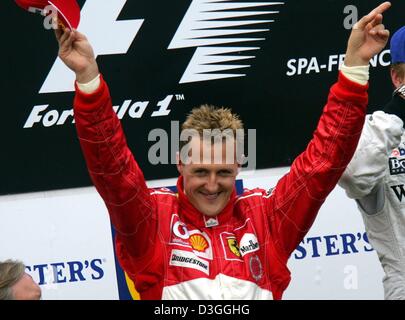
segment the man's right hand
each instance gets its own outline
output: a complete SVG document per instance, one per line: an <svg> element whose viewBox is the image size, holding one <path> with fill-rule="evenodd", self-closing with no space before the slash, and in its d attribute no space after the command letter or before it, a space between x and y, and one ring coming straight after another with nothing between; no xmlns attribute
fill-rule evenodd
<svg viewBox="0 0 405 320"><path fill-rule="evenodd" d="M383 13L391 7L391 2L384 2L377 7L357 22L354 26L349 39L345 60L345 65L349 67L356 66L368 65L371 59L385 47L388 41L390 33L389 32L382 23L383 17Z"/></svg>
<svg viewBox="0 0 405 320"><path fill-rule="evenodd" d="M99 72L93 49L86 37L82 34L75 30L72 31L68 29L64 31L59 28L55 30L56 37L59 44L59 57L65 64L68 67L76 73L76 80L80 83L86 83L96 78Z"/></svg>

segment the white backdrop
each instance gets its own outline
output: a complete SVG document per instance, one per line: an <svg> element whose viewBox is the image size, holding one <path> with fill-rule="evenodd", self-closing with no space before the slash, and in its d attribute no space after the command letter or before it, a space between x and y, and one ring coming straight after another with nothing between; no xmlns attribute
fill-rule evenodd
<svg viewBox="0 0 405 320"><path fill-rule="evenodd" d="M82 188L80 189L4 197L0 198L0 261L9 258L22 260L25 264L31 268L30 274L41 285L44 299L118 299L116 275L110 226L107 212L98 195L93 188ZM59 263L53 268L50 264ZM45 281L40 281L42 276Z"/></svg>
<svg viewBox="0 0 405 320"><path fill-rule="evenodd" d="M30 268L29 272L41 286L44 299L119 299L110 224L105 206L93 187L59 191L0 197L0 260L11 258L21 260ZM361 217L354 202L348 199L341 188L337 187L328 198L321 210L315 223L301 245L293 254L288 263L293 277L291 283L285 294L283 299L383 299L382 277L383 273L376 254L364 239L364 228ZM256 187L271 188L283 173L287 172L288 168L260 170L254 173L241 175L245 187L250 188ZM170 186L175 185L176 179L148 182L149 187Z"/></svg>

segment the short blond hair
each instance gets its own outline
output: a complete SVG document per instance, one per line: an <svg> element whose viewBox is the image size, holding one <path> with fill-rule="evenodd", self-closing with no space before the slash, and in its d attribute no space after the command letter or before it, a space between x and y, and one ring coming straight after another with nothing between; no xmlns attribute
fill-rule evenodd
<svg viewBox="0 0 405 320"><path fill-rule="evenodd" d="M239 129L243 129L243 123L237 114L232 113L231 109L223 107L218 107L211 105L204 104L197 108L192 109L185 121L182 125L182 130L188 129L192 129L196 130L200 133L203 133L203 130L210 129L218 129L222 131L227 129L231 129L235 132Z"/></svg>
<svg viewBox="0 0 405 320"><path fill-rule="evenodd" d="M20 280L24 276L25 272L25 265L19 261L7 260L3 262L0 262L0 300L13 300L14 298L12 290L12 286Z"/></svg>
<svg viewBox="0 0 405 320"><path fill-rule="evenodd" d="M213 131L214 130L220 131L222 138L230 134L235 138L237 134L237 130L243 130L243 123L237 114L233 113L231 109L223 107L217 107L212 105L204 104L197 108L193 108L182 125L182 132L189 131L195 131L200 137L200 138L204 136L204 131L209 130ZM188 141L180 141L180 149L188 143ZM192 138L189 135L189 141Z"/></svg>

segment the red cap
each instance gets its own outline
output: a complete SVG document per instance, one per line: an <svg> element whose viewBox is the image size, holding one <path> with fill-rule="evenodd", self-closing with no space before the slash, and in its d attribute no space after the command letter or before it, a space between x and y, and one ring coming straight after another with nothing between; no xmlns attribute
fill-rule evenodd
<svg viewBox="0 0 405 320"><path fill-rule="evenodd" d="M78 27L80 20L80 8L76 0L14 0L21 8L34 13L39 10L42 14L45 8L50 5L54 7L58 12L58 17L64 25L66 27L70 29L75 29Z"/></svg>

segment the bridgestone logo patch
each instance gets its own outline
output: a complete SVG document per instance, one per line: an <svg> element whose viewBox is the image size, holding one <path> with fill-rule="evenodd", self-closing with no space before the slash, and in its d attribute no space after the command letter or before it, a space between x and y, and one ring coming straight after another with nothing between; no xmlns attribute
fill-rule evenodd
<svg viewBox="0 0 405 320"><path fill-rule="evenodd" d="M195 269L201 271L206 274L209 275L209 262L203 260L198 258L193 252L191 252L180 250L172 250L172 252L170 260L170 265Z"/></svg>

